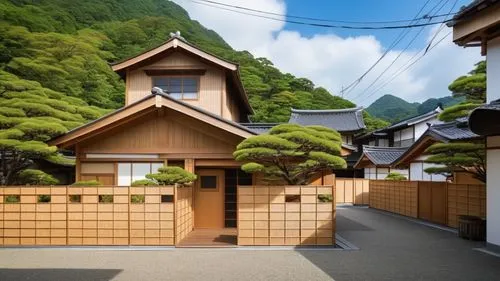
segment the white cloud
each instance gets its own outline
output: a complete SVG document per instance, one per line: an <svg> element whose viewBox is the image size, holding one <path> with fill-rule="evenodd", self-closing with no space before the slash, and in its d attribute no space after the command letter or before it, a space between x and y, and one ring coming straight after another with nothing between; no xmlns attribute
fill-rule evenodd
<svg viewBox="0 0 500 281"><path fill-rule="evenodd" d="M365 71L384 53L385 49L375 36L360 36L343 38L333 34L318 34L309 38L295 31L284 30L284 23L235 13L194 3L188 0L174 0L187 10L192 18L197 20L206 27L215 30L235 49L248 50L257 56L266 56L282 71L291 73L297 76L309 78L318 86L324 86L333 93L338 94L342 86L346 86L359 77ZM404 51L398 60L370 90L362 92L400 53L401 49L392 50L362 82L346 97L361 105L367 106L383 94L393 94L409 101L422 101L428 98L449 95L447 85L457 77L466 73L472 69L474 63L478 62L481 58L477 49L464 49L453 44L451 34L411 68L400 75L380 91L373 93L376 88L391 77L393 73L409 60L416 51ZM227 3L280 14L286 14L286 6L283 0L223 0ZM427 29L427 43L431 39L438 27ZM435 42L447 34L451 30L445 27L436 38Z"/></svg>

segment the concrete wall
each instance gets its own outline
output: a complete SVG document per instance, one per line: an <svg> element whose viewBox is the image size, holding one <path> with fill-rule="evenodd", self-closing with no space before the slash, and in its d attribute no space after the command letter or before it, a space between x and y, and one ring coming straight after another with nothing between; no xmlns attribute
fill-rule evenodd
<svg viewBox="0 0 500 281"><path fill-rule="evenodd" d="M500 173L492 172L493 171L500 171L500 149L489 149L487 152L487 166L489 172L487 176L487 215L488 219L487 224L487 242L500 247L500 204L497 203L500 202ZM487 103L499 99L500 99L500 78L500 38L497 38L488 42L487 53ZM490 143L491 139L487 141Z"/></svg>

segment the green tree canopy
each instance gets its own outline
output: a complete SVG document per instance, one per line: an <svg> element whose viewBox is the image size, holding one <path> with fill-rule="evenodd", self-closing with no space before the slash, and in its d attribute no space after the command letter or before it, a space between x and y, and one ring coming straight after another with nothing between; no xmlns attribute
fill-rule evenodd
<svg viewBox="0 0 500 281"><path fill-rule="evenodd" d="M394 172L392 172L388 174L385 179L387 180L402 181L407 180L407 177L403 175L400 173Z"/></svg>
<svg viewBox="0 0 500 281"><path fill-rule="evenodd" d="M486 61L482 61L474 65L477 67L469 73L469 75L462 76L458 78L453 82L449 86L449 90L453 92L453 96L458 97L465 97L466 101L473 103L484 103L486 99Z"/></svg>
<svg viewBox="0 0 500 281"><path fill-rule="evenodd" d="M45 142L54 137L64 133L91 120L96 116L100 116L107 111L89 106L81 100L69 99L64 99L64 94L45 88L35 81L24 80L10 73L0 70L0 184L55 184L56 180L41 171L28 169L34 162L42 159L54 163L66 165L71 162L57 152L57 148L48 146Z"/></svg>
<svg viewBox="0 0 500 281"><path fill-rule="evenodd" d="M436 174L440 174L448 177L453 175L453 172L465 172L470 174L475 178L483 182L486 182L486 171L485 148L484 144L480 143L457 142L455 143L437 143L426 149L425 153L430 155L424 162L440 165L438 166L425 169L426 173Z"/></svg>
<svg viewBox="0 0 500 281"><path fill-rule="evenodd" d="M146 178L150 181L144 180L139 182L134 182L133 185L140 185L144 186L151 185L173 185L177 184L180 185L184 185L189 184L193 182L197 179L196 175L190 172L189 172L182 168L173 166L164 166L158 169L158 173L148 174L147 173Z"/></svg>
<svg viewBox="0 0 500 281"><path fill-rule="evenodd" d="M317 173L324 170L346 168L346 161L340 156L341 148L341 137L339 133L326 127L318 126L308 126L304 127L296 124L283 124L274 127L266 134L251 137L243 141L238 145L236 150L233 155L237 161L245 162L241 169L248 173L254 173L259 172L271 179L282 179L289 184L306 184L311 177Z"/></svg>

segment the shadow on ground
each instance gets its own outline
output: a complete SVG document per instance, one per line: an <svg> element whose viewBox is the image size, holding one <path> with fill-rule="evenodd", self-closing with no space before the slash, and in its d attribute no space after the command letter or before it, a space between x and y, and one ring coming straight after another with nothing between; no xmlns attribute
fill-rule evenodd
<svg viewBox="0 0 500 281"><path fill-rule="evenodd" d="M365 281L374 280L468 280L480 281L500 280L500 258L488 255L473 249L485 244L459 239L456 234L416 223L403 218L399 218L364 208L337 209L337 234L361 249L353 251L327 251L295 250L301 255L336 281L355 280Z"/></svg>
<svg viewBox="0 0 500 281"><path fill-rule="evenodd" d="M75 281L81 280L104 281L109 281L119 274L123 270L117 269L68 269L54 268L34 269L30 268L22 269L12 269L0 268L0 280L4 281L25 280L50 281L64 281L68 280Z"/></svg>

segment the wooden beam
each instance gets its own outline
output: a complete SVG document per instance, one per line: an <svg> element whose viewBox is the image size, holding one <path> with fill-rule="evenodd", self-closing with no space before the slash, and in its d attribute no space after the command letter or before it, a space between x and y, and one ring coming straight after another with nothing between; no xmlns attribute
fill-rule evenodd
<svg viewBox="0 0 500 281"><path fill-rule="evenodd" d="M240 167L241 163L231 159L197 159L195 162L195 166L212 167Z"/></svg>
<svg viewBox="0 0 500 281"><path fill-rule="evenodd" d="M200 76L205 75L205 74L207 70L205 69L144 69L144 72L149 76L174 76L178 75L191 76Z"/></svg>

